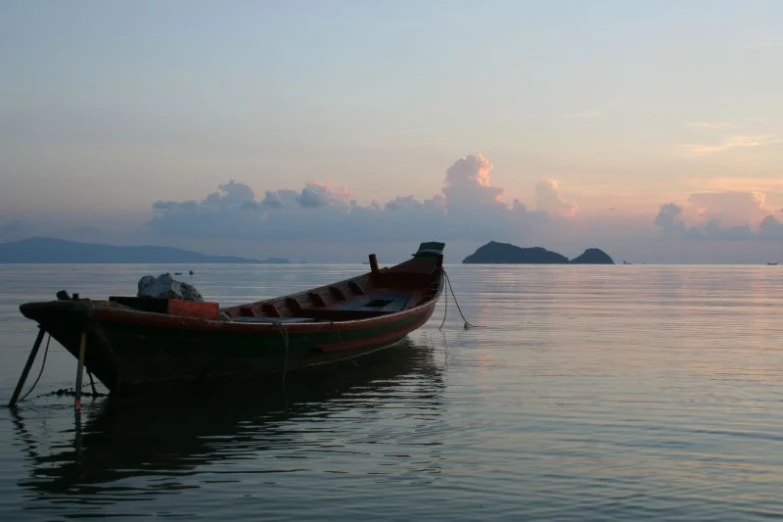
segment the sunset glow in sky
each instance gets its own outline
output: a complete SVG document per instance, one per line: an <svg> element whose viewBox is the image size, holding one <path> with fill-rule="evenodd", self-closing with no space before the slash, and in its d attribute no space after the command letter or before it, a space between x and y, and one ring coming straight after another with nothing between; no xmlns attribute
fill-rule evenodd
<svg viewBox="0 0 783 522"><path fill-rule="evenodd" d="M405 253L421 241L443 239L456 245L451 253L461 256L492 239L556 249L572 257L591 245L603 248L618 260L657 262L783 262L783 2L744 0L459 1L455 0L126 1L34 2L19 0L0 2L0 241L43 235L98 242L164 244L237 255L278 255L317 260L351 260L369 250Z"/></svg>

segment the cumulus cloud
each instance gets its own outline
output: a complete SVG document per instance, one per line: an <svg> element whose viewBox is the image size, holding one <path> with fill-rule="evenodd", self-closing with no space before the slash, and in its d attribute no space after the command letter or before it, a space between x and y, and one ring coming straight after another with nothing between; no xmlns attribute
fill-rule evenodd
<svg viewBox="0 0 783 522"><path fill-rule="evenodd" d="M686 229L685 223L683 217L683 207L674 203L666 203L660 207L659 213L654 219L654 224L660 228L665 235L680 235L684 233Z"/></svg>
<svg viewBox="0 0 783 522"><path fill-rule="evenodd" d="M439 214L445 213L446 207L446 201L445 197L441 195L437 195L433 198L421 201L417 200L413 195L403 197L399 196L394 199L387 202L384 206L384 210L391 211L434 211Z"/></svg>
<svg viewBox="0 0 783 522"><path fill-rule="evenodd" d="M689 203L695 208L700 215L706 218L726 223L734 223L755 222L774 211L766 206L766 194L755 191L749 192L731 191L723 192L704 192L691 194L688 199Z"/></svg>
<svg viewBox="0 0 783 522"><path fill-rule="evenodd" d="M780 239L780 223L771 215L771 211L766 205L764 193L754 192L720 192L718 193L696 193L689 196L687 206L670 203L661 206L658 213L654 219L654 223L664 235L692 239L706 239L731 241L757 239Z"/></svg>
<svg viewBox="0 0 783 522"><path fill-rule="evenodd" d="M243 230L249 227L256 227L259 221L263 220L264 214L260 212L261 204L255 200L255 194L250 186L232 180L226 184L220 185L218 191L210 194L201 201L158 201L153 204L154 217L146 224L146 229L166 235L204 236L223 235L230 237L237 237L243 234Z"/></svg>
<svg viewBox="0 0 783 522"><path fill-rule="evenodd" d="M540 180L536 185L536 208L553 215L564 216L570 217L576 214L578 207L577 203L565 201L560 193L559 181L552 179Z"/></svg>
<svg viewBox="0 0 783 522"><path fill-rule="evenodd" d="M759 227L759 234L763 239L774 240L783 240L783 225L774 216L770 215L763 219Z"/></svg>
<svg viewBox="0 0 783 522"><path fill-rule="evenodd" d="M286 202L292 203L295 202L298 195L297 191L282 189L284 190L266 191L264 199L261 202L261 204L271 208L281 208L285 206Z"/></svg>
<svg viewBox="0 0 783 522"><path fill-rule="evenodd" d="M706 239L730 241L741 241L751 239L757 236L747 224L743 225L726 225L715 219L709 219L706 223L689 228L686 232L686 238L693 239Z"/></svg>
<svg viewBox="0 0 783 522"><path fill-rule="evenodd" d="M300 205L305 208L319 208L327 206L335 202L341 202L346 200L351 196L342 187L335 189L325 184L310 181L296 198Z"/></svg>
<svg viewBox="0 0 783 522"><path fill-rule="evenodd" d="M161 236L180 235L206 237L242 237L250 239L277 239L355 241L409 240L413 238L474 239L498 238L521 239L535 227L545 227L574 214L577 206L560 198L556 180L546 180L539 194L537 210L530 210L518 199L509 205L500 200L505 191L491 183L492 164L484 155L476 154L460 158L446 170L441 193L422 200L409 196L399 196L384 203L358 204L345 189L318 182L309 182L300 190L287 189L267 190L259 200L250 186L234 181L220 186L218 191L209 195L203 201L157 202L152 206L155 214L146 224L145 232Z"/></svg>
<svg viewBox="0 0 783 522"><path fill-rule="evenodd" d="M504 192L502 188L491 186L490 174L493 168L489 160L481 154L464 157L456 161L446 172L446 177L444 181L443 193L450 207L467 206L471 207L488 205L493 206L503 205L500 199Z"/></svg>

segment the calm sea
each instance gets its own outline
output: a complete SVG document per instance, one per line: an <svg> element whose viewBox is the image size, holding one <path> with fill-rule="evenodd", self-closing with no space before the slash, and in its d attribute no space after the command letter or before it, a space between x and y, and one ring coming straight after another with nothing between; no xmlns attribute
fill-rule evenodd
<svg viewBox="0 0 783 522"><path fill-rule="evenodd" d="M2 521L124 517L144 519L178 517L188 520L750 520L783 517L783 267L769 266L448 266L448 272L463 311L472 323L487 327L466 330L452 301L444 330L439 332L445 297L429 324L367 365L337 375L287 380L285 387L228 389L127 406L123 409L108 408L105 399L88 399L79 419L75 417L71 397L46 394L73 385L76 361L52 342L40 383L16 411L0 408L0 514ZM53 298L60 288L89 297L134 293L141 275L193 269L191 281L207 298L230 304L283 294L365 271L362 265L307 265L284 266L168 265L0 265L0 403L8 402L37 330L17 312L20 302ZM27 384L39 373L42 352Z"/></svg>

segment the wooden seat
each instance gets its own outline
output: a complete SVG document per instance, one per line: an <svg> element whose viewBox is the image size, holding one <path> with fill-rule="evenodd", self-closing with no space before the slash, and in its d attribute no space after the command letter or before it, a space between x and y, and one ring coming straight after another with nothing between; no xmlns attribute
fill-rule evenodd
<svg viewBox="0 0 783 522"><path fill-rule="evenodd" d="M412 293L385 293L374 293L362 298L346 302L333 307L332 309L341 310L356 310L386 312L397 312L401 311L405 308L412 296Z"/></svg>

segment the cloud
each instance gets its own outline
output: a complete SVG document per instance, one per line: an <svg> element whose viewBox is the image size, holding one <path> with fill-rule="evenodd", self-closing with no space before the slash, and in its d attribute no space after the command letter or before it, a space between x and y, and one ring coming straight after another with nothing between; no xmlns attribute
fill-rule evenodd
<svg viewBox="0 0 783 522"><path fill-rule="evenodd" d="M410 195L403 197L399 196L394 199L387 202L384 206L384 210L391 211L425 211L429 210L438 213L445 213L446 207L446 202L445 197L441 195L437 195L431 199L420 201Z"/></svg>
<svg viewBox="0 0 783 522"><path fill-rule="evenodd" d="M613 211L605 200L594 213L579 210L580 206L555 179L542 179L533 185L531 202L513 199L492 181L493 165L484 155L476 154L459 158L441 173L432 173L443 181L441 190L426 199L403 194L384 201L357 202L346 188L312 180L297 188L254 187L236 180L228 181L201 199L158 201L152 205L152 217L133 215L133 229L128 228L131 219L117 220L116 212L97 219L94 213L79 217L81 226L100 222L104 232L74 228L74 222L58 214L56 224L32 220L36 233L82 240L128 244L167 244L213 253L230 251L239 255L263 257L271 252L295 259L353 260L353 250L368 246L394 255L407 254L411 243L434 239L448 241L455 259L491 239L550 248L574 257L587 247L603 248L617 259L675 262L722 260L740 262L761 260L777 255L783 235L780 202L775 193L747 190L718 190L694 192L682 199L661 205L657 212L616 212L634 205L636 194L624 193L611 202ZM30 230L16 222L0 228L8 236ZM737 248L729 242L753 240L754 247ZM17 214L2 217L16 220Z"/></svg>
<svg viewBox="0 0 783 522"><path fill-rule="evenodd" d="M140 237L151 242L206 244L233 242L238 245L296 244L300 245L355 244L391 245L436 239L447 241L453 245L482 243L491 239L519 244L544 246L565 252L596 246L615 252L622 258L638 258L643 251L655 258L661 246L653 241L663 235L672 247L702 262L712 250L721 251L726 258L741 259L730 249L719 246L721 241L756 241L757 249L772 248L783 236L783 225L773 216L779 207L771 207L764 192L739 190L694 192L680 202L669 202L660 206L654 218L606 211L593 215L578 214L579 204L565 194L556 179L542 179L534 185L534 196L530 204L515 198L509 205L505 190L492 182L493 165L486 156L476 154L459 158L442 173L442 190L428 198L400 195L385 201L357 202L346 188L312 180L299 189L283 188L256 191L247 184L231 180L201 200L164 201L153 204L154 216L146 222ZM689 246L694 240L714 242L715 248ZM660 258L676 261L676 254L668 254Z"/></svg>
<svg viewBox="0 0 783 522"><path fill-rule="evenodd" d="M267 191L264 198L261 203L266 206L272 208L282 208L287 204L295 204L299 195L297 191L286 189L280 189L282 190Z"/></svg>
<svg viewBox="0 0 783 522"><path fill-rule="evenodd" d="M570 217L575 215L578 209L578 205L573 202L566 202L560 194L559 181L552 179L540 180L536 185L536 208L547 213L554 215Z"/></svg>
<svg viewBox="0 0 783 522"><path fill-rule="evenodd" d="M654 224L660 228L665 235L681 235L685 232L686 228L683 218L683 207L674 203L666 203L661 206L658 215L653 219Z"/></svg>
<svg viewBox="0 0 783 522"><path fill-rule="evenodd" d="M345 201L350 195L341 187L336 190L327 185L315 182L309 182L296 199L303 208L319 208L327 206L334 202Z"/></svg>
<svg viewBox="0 0 783 522"><path fill-rule="evenodd" d="M757 237L751 229L749 225L727 226L723 224L717 219L712 219L701 225L692 227L687 230L685 236L688 239L704 239L728 241L743 241Z"/></svg>
<svg viewBox="0 0 783 522"><path fill-rule="evenodd" d="M653 221L665 236L690 239L735 241L757 239L772 240L780 238L779 222L770 214L771 210L766 204L764 194L757 192L719 192L717 193L694 193L689 196L687 206L670 203L662 205ZM755 223L759 223L757 227L753 227Z"/></svg>
<svg viewBox="0 0 783 522"><path fill-rule="evenodd" d="M206 236L221 235L229 237L241 237L244 229L256 227L264 217L261 202L257 202L252 187L232 180L226 184L220 185L218 191L210 194L200 202L191 200L179 202L171 201L158 201L153 204L154 217L146 224L146 230L169 236Z"/></svg>
<svg viewBox="0 0 783 522"><path fill-rule="evenodd" d="M160 201L153 205L154 216L145 224L144 233L159 237L229 237L256 240L267 239L353 241L388 241L426 238L459 239L485 239L489 237L515 239L527 237L534 229L550 230L575 213L577 205L561 198L557 180L544 180L537 190L537 209L531 210L517 199L509 205L500 200L505 191L491 183L492 164L485 156L478 154L462 157L446 170L441 193L421 200L409 195L396 197L384 203L361 204L353 200L346 189L318 182L309 182L300 190L287 189L267 190L260 199L249 185L233 181L219 186L219 190L200 201Z"/></svg>
<svg viewBox="0 0 783 522"><path fill-rule="evenodd" d="M686 185L703 190L707 190L720 192L725 191L735 191L746 192L759 191L767 193L772 192L783 192L783 179L776 177L741 177L719 176L713 176L709 177L696 177L683 180Z"/></svg>
<svg viewBox="0 0 783 522"><path fill-rule="evenodd" d="M681 153L687 157L702 157L738 148L753 148L783 142L777 135L768 134L766 135L737 135L725 137L721 143L717 144L687 144L678 146Z"/></svg>
<svg viewBox="0 0 783 522"><path fill-rule="evenodd" d="M731 223L755 222L774 211L766 205L766 195L762 192L754 191L750 192L734 191L726 191L724 192L703 192L691 194L687 200L700 215L706 218Z"/></svg>
<svg viewBox="0 0 783 522"><path fill-rule="evenodd" d="M499 200L505 191L501 188L492 186L490 176L493 167L489 160L481 154L462 157L456 161L446 172L446 177L444 181L443 192L449 207L454 208L462 206L474 207L487 205L496 207L505 205Z"/></svg>
<svg viewBox="0 0 783 522"><path fill-rule="evenodd" d="M783 225L773 216L771 215L764 218L760 224L759 231L759 235L764 239L782 241L783 239Z"/></svg>

